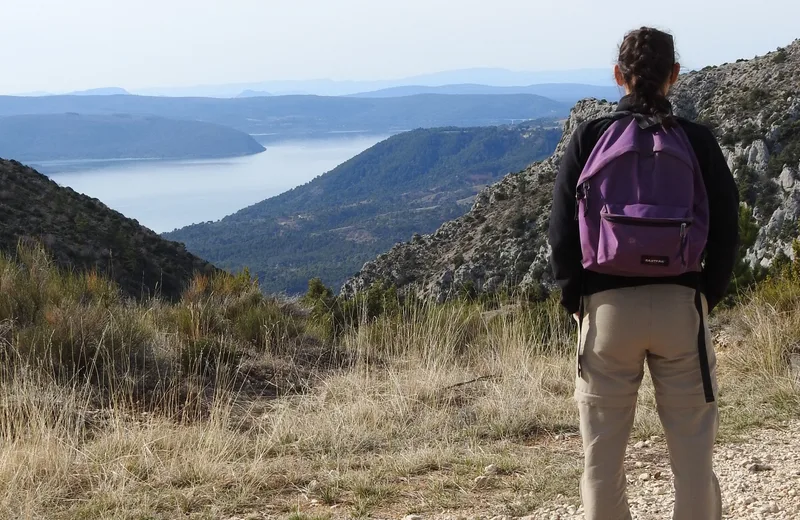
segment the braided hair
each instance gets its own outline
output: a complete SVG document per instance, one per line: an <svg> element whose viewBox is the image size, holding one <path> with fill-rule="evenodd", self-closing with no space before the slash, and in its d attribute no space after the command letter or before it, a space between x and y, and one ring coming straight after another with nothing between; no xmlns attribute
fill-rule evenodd
<svg viewBox="0 0 800 520"><path fill-rule="evenodd" d="M625 81L630 88L634 103L645 113L656 117L670 123L671 117L669 105L663 93L663 87L671 77L676 61L675 49L673 36L665 32L650 27L644 27L627 33L619 49L618 65Z"/></svg>

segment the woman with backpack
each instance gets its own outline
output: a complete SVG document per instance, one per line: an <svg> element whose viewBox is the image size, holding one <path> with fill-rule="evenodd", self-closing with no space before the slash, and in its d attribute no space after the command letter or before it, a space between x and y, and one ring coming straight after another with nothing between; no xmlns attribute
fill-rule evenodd
<svg viewBox="0 0 800 520"><path fill-rule="evenodd" d="M581 124L573 135L561 163L555 186L549 234L554 275L562 291L562 303L579 323L576 390L585 458L581 492L587 520L629 520L631 516L626 497L625 454L634 419L638 391L647 363L655 388L658 413L664 428L674 476L675 497L674 520L713 520L721 518L721 492L711 464L718 423L715 371L716 361L705 317L723 298L732 274L738 242L738 190L725 159L710 129L674 116L667 96L679 73L672 35L649 27L629 32L622 43L614 75L626 93L612 115Z"/></svg>

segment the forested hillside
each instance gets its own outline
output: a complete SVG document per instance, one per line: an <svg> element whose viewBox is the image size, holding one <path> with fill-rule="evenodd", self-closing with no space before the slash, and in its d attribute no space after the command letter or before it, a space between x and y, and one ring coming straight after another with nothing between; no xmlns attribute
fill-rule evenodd
<svg viewBox="0 0 800 520"><path fill-rule="evenodd" d="M120 114L111 116L93 115L72 114L23 115L0 117L0 156L27 162L35 161L87 159L116 159L127 158L165 159L216 158L248 155L263 152L265 148L247 134L234 129L215 124L196 121L173 120L157 117Z"/></svg>
<svg viewBox="0 0 800 520"><path fill-rule="evenodd" d="M159 295L172 299L180 295L194 274L215 272L214 267L186 251L183 246L164 240L152 231L143 227L135 220L127 218L96 200L59 185L34 170L17 162L0 159L0 251L12 255L16 252L20 242L42 243L58 266L80 273L87 271L106 276L116 282L126 295L138 298Z"/></svg>
<svg viewBox="0 0 800 520"><path fill-rule="evenodd" d="M307 184L238 212L218 222L198 224L166 234L169 239L184 242L191 251L221 267L235 270L248 267L259 275L263 287L269 291L304 292L309 278L320 276L327 284L338 284L361 267L365 261L399 241L411 238L414 233L430 233L443 222L458 217L468 210L474 196L482 187L551 153L562 133L556 124L547 122L535 125L481 128L447 128L409 132L390 138Z"/></svg>

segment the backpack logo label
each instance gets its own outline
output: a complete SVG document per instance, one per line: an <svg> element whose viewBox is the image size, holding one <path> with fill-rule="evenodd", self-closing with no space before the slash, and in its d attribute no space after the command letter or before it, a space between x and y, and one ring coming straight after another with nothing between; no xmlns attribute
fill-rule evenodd
<svg viewBox="0 0 800 520"><path fill-rule="evenodd" d="M665 267L669 266L670 262L669 257L665 256L661 256L643 255L641 258L642 265Z"/></svg>

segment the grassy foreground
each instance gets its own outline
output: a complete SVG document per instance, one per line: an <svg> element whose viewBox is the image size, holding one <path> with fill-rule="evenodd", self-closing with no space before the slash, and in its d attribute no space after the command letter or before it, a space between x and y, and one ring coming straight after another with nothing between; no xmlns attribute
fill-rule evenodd
<svg viewBox="0 0 800 520"><path fill-rule="evenodd" d="M477 304L411 305L342 327L331 317L298 304L264 297L248 276L197 277L179 303L125 301L113 285L95 275L57 272L42 251L28 249L0 260L0 518L63 519L281 518L400 517L409 513L497 514L520 515L559 496L575 498L580 468L572 445L554 442L555 436L576 434L576 414L571 400L575 341L574 328L554 302L506 304L492 309ZM800 413L799 389L790 372L790 356L800 349L800 281L789 275L743 297L740 304L715 316L719 345L723 440L751 427L773 423ZM660 432L650 384L644 385L634 435L649 436Z"/></svg>

